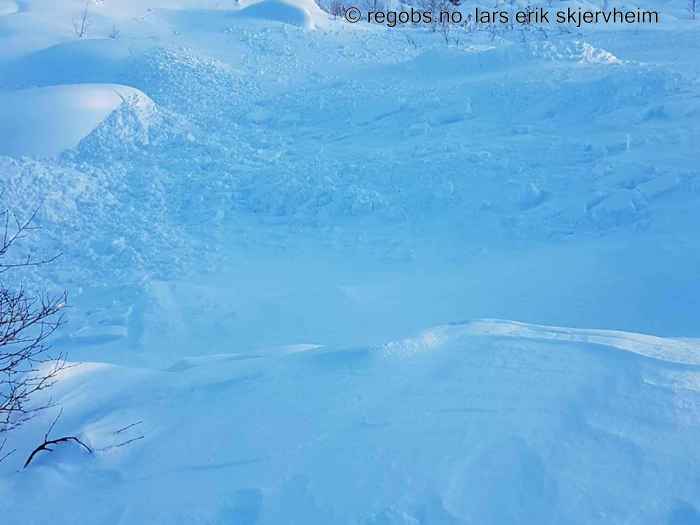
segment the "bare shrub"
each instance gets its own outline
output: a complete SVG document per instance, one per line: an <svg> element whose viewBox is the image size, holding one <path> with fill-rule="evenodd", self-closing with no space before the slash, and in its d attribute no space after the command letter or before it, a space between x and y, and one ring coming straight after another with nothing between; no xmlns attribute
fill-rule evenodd
<svg viewBox="0 0 700 525"><path fill-rule="evenodd" d="M118 39L120 36L121 32L119 28L118 28L115 23L107 36L111 39Z"/></svg>
<svg viewBox="0 0 700 525"><path fill-rule="evenodd" d="M344 16L346 8L341 0L331 0L328 7L329 14L335 18L339 18Z"/></svg>
<svg viewBox="0 0 700 525"><path fill-rule="evenodd" d="M3 278L19 268L46 264L56 259L38 259L28 256L13 260L8 258L9 252L33 227L36 212L27 221L20 221L9 212L0 213L2 221L0 228L0 452L6 441L3 435L22 425L39 412L51 406L50 402L34 403L34 395L53 386L60 371L65 368L65 361L62 355L51 355L48 339L63 322L62 311L66 302L66 293L53 296L28 292L22 285L9 286Z"/></svg>
<svg viewBox="0 0 700 525"><path fill-rule="evenodd" d="M90 12L90 4L89 0L86 0L83 8L80 13L73 18L73 29L76 36L81 39L87 37L91 21Z"/></svg>

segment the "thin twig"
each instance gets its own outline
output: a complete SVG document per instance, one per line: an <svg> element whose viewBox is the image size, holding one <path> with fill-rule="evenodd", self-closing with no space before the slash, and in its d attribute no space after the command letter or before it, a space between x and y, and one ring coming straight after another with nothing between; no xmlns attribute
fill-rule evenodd
<svg viewBox="0 0 700 525"><path fill-rule="evenodd" d="M114 432L115 436L126 431L134 427L143 423L143 421L141 420L126 426Z"/></svg>
<svg viewBox="0 0 700 525"><path fill-rule="evenodd" d="M128 445L134 442L144 439L145 437L143 434L134 438L112 445L95 450L101 452L103 452L117 448L120 448Z"/></svg>

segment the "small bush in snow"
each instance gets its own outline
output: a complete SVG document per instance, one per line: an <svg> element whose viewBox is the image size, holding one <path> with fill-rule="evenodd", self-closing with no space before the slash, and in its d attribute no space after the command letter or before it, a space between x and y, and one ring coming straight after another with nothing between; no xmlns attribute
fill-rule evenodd
<svg viewBox="0 0 700 525"><path fill-rule="evenodd" d="M89 0L86 1L83 8L77 16L73 18L73 29L76 36L81 39L87 37L90 24L91 20L90 15L90 8Z"/></svg>
<svg viewBox="0 0 700 525"><path fill-rule="evenodd" d="M62 323L61 313L66 301L65 293L55 297L27 292L20 284L9 285L4 278L19 268L44 264L52 260L38 260L28 256L17 259L10 259L7 254L33 227L34 214L28 221L17 221L9 212L0 213L3 222L0 228L0 461L9 454L1 455L6 441L3 436L29 420L38 412L48 407L49 403L34 403L36 394L52 386L58 374L66 365L61 356L51 356L47 340Z"/></svg>

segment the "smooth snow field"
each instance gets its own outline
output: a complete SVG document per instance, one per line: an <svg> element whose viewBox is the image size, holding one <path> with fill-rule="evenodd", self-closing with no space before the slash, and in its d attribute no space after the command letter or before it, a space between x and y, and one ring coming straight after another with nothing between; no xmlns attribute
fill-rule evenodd
<svg viewBox="0 0 700 525"><path fill-rule="evenodd" d="M14 431L1 433L0 482L1 525L334 525L609 524L700 525L700 19L690 20L687 1L541 1L555 8L652 8L661 11L661 24L571 28L432 31L431 27L348 23L308 0L50 0L0 0L0 208L25 219L37 208L36 227L22 239L15 257L62 255L50 264L0 272L2 286L40 293L69 292L64 324L50 341L72 364L34 402L54 405ZM51 436L76 436L92 450L67 441L22 467L62 409ZM464 2L459 9L509 4L517 2Z"/></svg>

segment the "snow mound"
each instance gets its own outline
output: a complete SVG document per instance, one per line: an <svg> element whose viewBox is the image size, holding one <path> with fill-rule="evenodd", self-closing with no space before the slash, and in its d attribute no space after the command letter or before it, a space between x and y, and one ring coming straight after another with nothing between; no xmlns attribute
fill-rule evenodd
<svg viewBox="0 0 700 525"><path fill-rule="evenodd" d="M19 11L19 7L14 0L0 0L0 16L15 14Z"/></svg>
<svg viewBox="0 0 700 525"><path fill-rule="evenodd" d="M13 88L41 86L60 84L99 83L122 83L128 72L130 58L141 48L139 44L118 39L80 39L54 45L22 57L7 66L0 80L3 86Z"/></svg>
<svg viewBox="0 0 700 525"><path fill-rule="evenodd" d="M6 139L0 144L0 155L45 157L54 156L75 146L130 97L134 98L136 105L153 104L146 95L136 89L124 86L105 84L81 84L26 89L0 93L0 135Z"/></svg>
<svg viewBox="0 0 700 525"><path fill-rule="evenodd" d="M239 12L239 16L284 23L308 29L314 29L326 16L320 8L311 0L265 0L245 7Z"/></svg>
<svg viewBox="0 0 700 525"><path fill-rule="evenodd" d="M53 390L54 400L66 409L55 429L56 435L77 435L95 451L88 455L64 446L15 475L8 475L30 452L56 413L48 412L11 435L7 445L18 451L1 465L4 512L17 517L31 508L33 523L74 524L73 505L81 497L81 523L342 524L429 524L597 523L600 516L616 516L615 523L674 524L680 512L697 514L696 474L700 458L696 444L700 410L700 376L696 367L641 357L636 353L600 351L599 341L618 347L630 344L675 348L678 341L640 335L526 325L509 321L483 320L431 329L412 341L433 351L405 352L407 339L389 353L370 348L317 348L312 351L222 355L181 360L166 370L149 370L92 363L69 368ZM31 506L38 493L46 496L47 505Z"/></svg>
<svg viewBox="0 0 700 525"><path fill-rule="evenodd" d="M417 337L386 345L385 350L392 352L397 350L414 351L431 350L463 337L485 335L490 336L573 343L581 343L604 346L671 363L690 365L700 365L700 342L692 339L674 339L614 330L579 329L531 324L513 321L493 319L483 319L447 325L429 330Z"/></svg>

